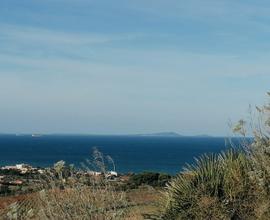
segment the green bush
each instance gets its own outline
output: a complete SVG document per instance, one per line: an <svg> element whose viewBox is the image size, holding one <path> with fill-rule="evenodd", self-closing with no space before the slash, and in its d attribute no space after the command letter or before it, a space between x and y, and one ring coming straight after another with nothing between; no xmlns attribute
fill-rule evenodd
<svg viewBox="0 0 270 220"><path fill-rule="evenodd" d="M6 185L1 185L0 183L0 195L7 195L11 193L11 192L8 186Z"/></svg>
<svg viewBox="0 0 270 220"><path fill-rule="evenodd" d="M258 201L256 183L249 175L252 169L249 161L245 154L234 150L230 150L225 153L218 155L206 155L196 160L196 164L188 166L184 172L179 175L169 183L166 192L166 206L163 217L165 219L256 219L256 205Z"/></svg>
<svg viewBox="0 0 270 220"><path fill-rule="evenodd" d="M134 174L134 175L130 177L128 184L131 188L136 188L139 186L143 185L147 185L155 187L163 187L168 183L171 178L171 175L162 173L150 172L142 172L144 173Z"/></svg>

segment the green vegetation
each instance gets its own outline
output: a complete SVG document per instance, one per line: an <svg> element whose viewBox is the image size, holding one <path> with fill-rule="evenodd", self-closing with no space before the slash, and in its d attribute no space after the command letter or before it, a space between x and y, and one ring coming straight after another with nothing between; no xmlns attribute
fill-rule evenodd
<svg viewBox="0 0 270 220"><path fill-rule="evenodd" d="M128 188L137 188L140 186L144 185L148 185L154 187L163 187L171 180L172 176L168 174L163 173L151 172L142 172L144 173L135 174L131 176L127 184Z"/></svg>
<svg viewBox="0 0 270 220"><path fill-rule="evenodd" d="M166 193L166 209L164 215L164 219L255 219L255 207L258 201L255 181L249 177L249 173L251 170L251 166L249 161L243 153L231 150L227 152L219 155L206 155L197 160L195 165L189 167L169 184Z"/></svg>

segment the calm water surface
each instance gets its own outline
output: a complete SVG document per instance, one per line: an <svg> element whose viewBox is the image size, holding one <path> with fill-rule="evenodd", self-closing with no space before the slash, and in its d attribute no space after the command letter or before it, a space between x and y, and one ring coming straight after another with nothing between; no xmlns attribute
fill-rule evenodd
<svg viewBox="0 0 270 220"><path fill-rule="evenodd" d="M214 152L219 152L225 149L225 138L210 138L206 137L202 138L196 137L160 137L128 136L64 136L48 135L39 137L7 135L0 135L0 166L21 163L27 163L36 166L43 166L41 167L51 166L56 162L60 160L64 160L68 163L74 164L78 166L86 159L91 157L93 147L96 147L106 155L110 155L115 161L117 171L123 173L130 172L153 171L165 172L174 174L180 171L185 164L193 161L193 158L205 153Z"/></svg>

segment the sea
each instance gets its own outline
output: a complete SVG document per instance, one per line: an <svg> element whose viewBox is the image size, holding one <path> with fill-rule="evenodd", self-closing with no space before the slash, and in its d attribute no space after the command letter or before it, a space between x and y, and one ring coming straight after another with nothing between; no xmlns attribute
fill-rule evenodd
<svg viewBox="0 0 270 220"><path fill-rule="evenodd" d="M171 136L116 136L94 135L44 135L40 136L24 135L0 135L0 166L24 163L39 167L49 167L58 161L63 160L68 164L73 164L78 168L90 165L89 161L93 160L93 149L97 149L103 154L105 159L109 156L113 159L117 173L127 173L131 172L135 173L147 171L160 172L172 174L176 174L181 171L185 167L187 163L193 163L195 158L207 153L217 153L226 150L230 145L225 137L193 137ZM113 170L113 164L108 162L108 170Z"/></svg>

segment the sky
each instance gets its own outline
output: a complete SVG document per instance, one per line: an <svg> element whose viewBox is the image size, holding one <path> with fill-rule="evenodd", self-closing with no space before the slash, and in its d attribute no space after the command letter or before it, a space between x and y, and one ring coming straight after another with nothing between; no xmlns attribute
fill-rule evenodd
<svg viewBox="0 0 270 220"><path fill-rule="evenodd" d="M256 1L246 0L162 0L113 0L0 0L0 133L72 133L95 134L132 134L174 131L184 135L208 134L213 135L227 135L230 131L228 123L248 116L249 105L261 105L267 101L266 92L270 90L270 2L265 0Z"/></svg>

